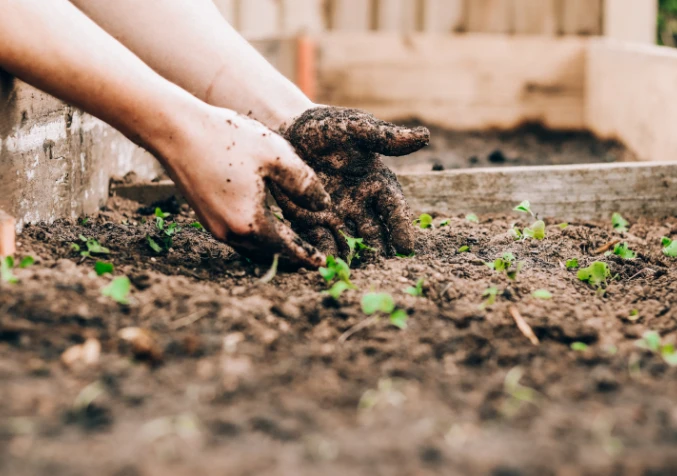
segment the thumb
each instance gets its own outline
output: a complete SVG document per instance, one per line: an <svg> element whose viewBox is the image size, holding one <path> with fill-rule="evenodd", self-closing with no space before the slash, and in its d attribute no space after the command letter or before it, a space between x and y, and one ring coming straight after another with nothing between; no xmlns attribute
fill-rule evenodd
<svg viewBox="0 0 677 476"><path fill-rule="evenodd" d="M400 126L374 118L372 115L368 120L360 120L359 124L355 124L355 132L364 144L368 150L388 156L403 156L413 153L429 144L430 134L428 129L424 127L409 128Z"/></svg>
<svg viewBox="0 0 677 476"><path fill-rule="evenodd" d="M315 211L323 210L329 207L331 203L330 196L325 190L320 180L313 170L299 158L290 145L284 139L280 138L285 143L280 155L270 160L264 172L264 176L277 185L296 204L308 210Z"/></svg>

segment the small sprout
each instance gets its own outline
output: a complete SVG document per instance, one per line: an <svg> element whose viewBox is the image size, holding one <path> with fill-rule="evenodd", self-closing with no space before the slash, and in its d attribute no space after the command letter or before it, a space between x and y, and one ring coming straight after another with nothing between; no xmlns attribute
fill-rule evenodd
<svg viewBox="0 0 677 476"><path fill-rule="evenodd" d="M650 351L661 356L666 363L671 366L677 366L677 352L673 344L662 344L660 335L655 331L647 331L640 340L636 341L635 345L640 348Z"/></svg>
<svg viewBox="0 0 677 476"><path fill-rule="evenodd" d="M402 259L407 259L415 257L415 252L412 252L412 253L408 255L397 253L396 252L396 257Z"/></svg>
<svg viewBox="0 0 677 476"><path fill-rule="evenodd" d="M545 223L541 220L537 220L539 221L534 222L531 227L525 228L522 235L526 238L531 238L539 240L543 240L546 236L545 229Z"/></svg>
<svg viewBox="0 0 677 476"><path fill-rule="evenodd" d="M534 298L542 300L549 300L553 297L551 293L547 290L543 289L540 289L533 292L532 295Z"/></svg>
<svg viewBox="0 0 677 476"><path fill-rule="evenodd" d="M86 217L82 219L81 220L80 222L81 226L85 226L88 223L89 219L90 218Z"/></svg>
<svg viewBox="0 0 677 476"><path fill-rule="evenodd" d="M612 275L606 263L597 261L591 264L589 267L580 269L577 275L578 279L588 283L594 287L599 288L607 284L607 280Z"/></svg>
<svg viewBox="0 0 677 476"><path fill-rule="evenodd" d="M363 243L363 238L355 238L351 237L340 231L341 235L343 236L346 241L349 248L349 253L347 257L347 262L349 266L352 264L353 259L361 259L360 252L363 251L375 251L375 249Z"/></svg>
<svg viewBox="0 0 677 476"><path fill-rule="evenodd" d="M107 273L112 274L114 271L114 265L111 263L101 261L97 261L95 264L94 269L97 275L101 276Z"/></svg>
<svg viewBox="0 0 677 476"><path fill-rule="evenodd" d="M423 295L423 289L424 279L420 278L414 287L409 287L404 290L404 292L411 295L415 297L422 297Z"/></svg>
<svg viewBox="0 0 677 476"><path fill-rule="evenodd" d="M173 241L173 237L183 229L178 224L174 222L167 225L165 219L171 214L164 213L158 208L156 208L156 228L163 233L161 245L149 235L147 235L147 240L151 248L154 251L159 254L164 250L167 251L172 247Z"/></svg>
<svg viewBox="0 0 677 476"><path fill-rule="evenodd" d="M19 268L23 269L27 268L31 266L35 263L35 259L31 256L29 255L27 256L26 256L21 260L19 264Z"/></svg>
<svg viewBox="0 0 677 476"><path fill-rule="evenodd" d="M579 267L579 262L577 258L573 258L566 261L566 269L571 270L571 269L575 269Z"/></svg>
<svg viewBox="0 0 677 476"><path fill-rule="evenodd" d="M563 222L565 223L561 223L557 225L560 229L564 230L565 229L569 226L569 223Z"/></svg>
<svg viewBox="0 0 677 476"><path fill-rule="evenodd" d="M620 243L615 245L614 249L612 254L619 256L623 259L633 259L637 256L635 252L629 249L628 245L624 242L625 243Z"/></svg>
<svg viewBox="0 0 677 476"><path fill-rule="evenodd" d="M515 259L514 255L510 252L505 252L501 258L497 258L493 263L486 263L487 266L499 272L505 271L511 266Z"/></svg>
<svg viewBox="0 0 677 476"><path fill-rule="evenodd" d="M405 330L407 327L408 316L406 312L402 309L396 309L390 316L390 323L401 330Z"/></svg>
<svg viewBox="0 0 677 476"><path fill-rule="evenodd" d="M326 267L322 267L318 270L320 274L325 280L327 283L331 283L336 278L350 284L350 269L347 263L340 258L335 258L331 255L327 257Z"/></svg>
<svg viewBox="0 0 677 476"><path fill-rule="evenodd" d="M338 281L333 284L331 288L323 292L331 296L334 300L338 301L344 291L355 288L348 283L344 281Z"/></svg>
<svg viewBox="0 0 677 476"><path fill-rule="evenodd" d="M677 257L677 240L674 241L666 237L662 238L663 253L665 256L673 258Z"/></svg>
<svg viewBox="0 0 677 476"><path fill-rule="evenodd" d="M407 325L408 315L404 310L396 309L395 303L393 297L387 293L368 293L363 296L361 303L362 311L367 315L372 315L378 313L388 314L390 319L391 324L401 329L406 329Z"/></svg>
<svg viewBox="0 0 677 476"><path fill-rule="evenodd" d="M204 229L203 225L199 222L194 222L189 225L189 226L196 229L203 231Z"/></svg>
<svg viewBox="0 0 677 476"><path fill-rule="evenodd" d="M87 251L80 251L81 248L78 244L74 243L71 245L71 249L77 252L79 251L81 256L85 258L89 258L92 257L92 254L110 254L110 250L102 245L95 239L89 239L80 233L79 238L83 242L84 242L87 248Z"/></svg>
<svg viewBox="0 0 677 476"><path fill-rule="evenodd" d="M467 245L463 245L465 246L461 246L458 250L458 253L463 253L468 252L470 251L470 247Z"/></svg>
<svg viewBox="0 0 677 476"><path fill-rule="evenodd" d="M12 270L14 267L14 260L12 256L7 256L0 261L0 280L7 283L11 284L15 284L19 282L18 278L14 276Z"/></svg>
<svg viewBox="0 0 677 476"><path fill-rule="evenodd" d="M479 223L479 219L477 215L473 213L468 213L465 218L468 222L475 223Z"/></svg>
<svg viewBox="0 0 677 476"><path fill-rule="evenodd" d="M628 231L628 227L629 223L618 213L613 213L611 221L612 221L613 230L619 233L624 233Z"/></svg>
<svg viewBox="0 0 677 476"><path fill-rule="evenodd" d="M577 351L586 351L589 347L588 345L582 342L573 342L570 346L572 350Z"/></svg>
<svg viewBox="0 0 677 476"><path fill-rule="evenodd" d="M272 281L275 277L277 273L279 258L279 254L275 254L270 268L266 273L260 280L263 283L268 283Z"/></svg>
<svg viewBox="0 0 677 476"><path fill-rule="evenodd" d="M108 297L121 304L129 304L128 298L131 288L131 283L128 277L122 276L113 279L110 284L101 289L101 294Z"/></svg>
<svg viewBox="0 0 677 476"><path fill-rule="evenodd" d="M524 403L528 403L538 405L541 395L535 390L519 383L523 375L523 370L519 367L515 367L507 373L504 382L504 393L510 397L503 407L503 413L509 417L513 416L521 407Z"/></svg>
<svg viewBox="0 0 677 476"><path fill-rule="evenodd" d="M71 250L75 251L76 252L80 252L81 248L79 244L75 243L72 243L71 246Z"/></svg>
<svg viewBox="0 0 677 476"><path fill-rule="evenodd" d="M148 243L152 250L159 254L160 252L161 254L163 250L161 246L149 235L146 236Z"/></svg>
<svg viewBox="0 0 677 476"><path fill-rule="evenodd" d="M496 287L490 287L483 292L482 296L486 298L484 302L480 305L480 309L485 309L492 306L495 302L499 292L499 289Z"/></svg>
<svg viewBox="0 0 677 476"><path fill-rule="evenodd" d="M639 310L635 309L632 309L630 313L628 319L628 320L633 322L639 320L640 318Z"/></svg>
<svg viewBox="0 0 677 476"><path fill-rule="evenodd" d="M419 226L422 230L423 229L433 228L433 220L432 216L426 213L420 215L418 219L414 220L414 224Z"/></svg>
<svg viewBox="0 0 677 476"><path fill-rule="evenodd" d="M520 230L516 225L513 225L513 226L508 232L511 237L516 241L517 241L523 238L523 234Z"/></svg>
<svg viewBox="0 0 677 476"><path fill-rule="evenodd" d="M445 227L450 225L451 221L450 219L444 219L444 220L440 222L439 226L441 227Z"/></svg>
<svg viewBox="0 0 677 476"><path fill-rule="evenodd" d="M531 216L535 216L531 209L531 205L529 201L528 200L524 200L518 205L514 208L514 212L515 211L523 213L527 213L531 215Z"/></svg>
<svg viewBox="0 0 677 476"><path fill-rule="evenodd" d="M156 207L155 212L155 217L163 219L165 219L171 216L171 214L162 212L162 210L158 207Z"/></svg>

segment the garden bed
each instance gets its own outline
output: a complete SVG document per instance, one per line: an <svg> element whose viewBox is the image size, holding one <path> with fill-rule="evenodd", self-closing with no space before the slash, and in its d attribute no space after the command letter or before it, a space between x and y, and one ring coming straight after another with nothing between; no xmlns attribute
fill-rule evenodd
<svg viewBox="0 0 677 476"><path fill-rule="evenodd" d="M193 213L184 205L160 205L182 228L169 251L158 254L149 247L146 235L159 237L152 208L116 197L99 213L91 218L27 226L21 236L18 257L35 256L35 265L14 271L20 282L0 286L0 470L3 474L100 475L270 474L673 474L677 466L677 413L674 405L677 371L660 356L634 345L649 329L661 333L664 343L675 341L677 327L674 292L677 282L673 261L662 253L661 237L677 234L677 222L633 217L627 234L614 233L609 219L597 222L573 221L563 230L558 220L548 220L546 240L515 241L507 232L515 222L522 228L533 221L512 213L480 216L477 224L461 216L436 215L434 229L418 230L415 258L377 259L354 265L352 280L359 290L346 291L337 303L322 293L328 287L317 271L279 272L269 284L260 282L267 267L250 264L195 227ZM132 283L129 304L119 304L100 293L112 278L94 274L94 259L82 259L71 243L83 244L78 235L96 239L109 249L116 276L128 275ZM406 331L392 326L385 317L360 330L354 327L367 319L359 306L362 295L371 291L389 292L409 317ZM582 268L597 260L607 263L614 277L603 294L577 278L565 263L574 257ZM514 281L485 265L509 252L524 266ZM598 248L620 237L638 256L634 260L594 253ZM151 344L136 341L136 349L119 335L120 329L138 327L153 334ZM515 310L533 331L537 345L515 324ZM90 365L75 351L63 352L88 340ZM423 278L423 297L414 297L402 291ZM497 288L496 303L481 309L486 289ZM547 289L553 298L539 301L532 292Z"/></svg>

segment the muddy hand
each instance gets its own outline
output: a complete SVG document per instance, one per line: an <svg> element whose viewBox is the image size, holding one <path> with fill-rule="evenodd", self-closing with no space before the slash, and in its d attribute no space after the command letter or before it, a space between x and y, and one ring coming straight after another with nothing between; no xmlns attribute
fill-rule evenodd
<svg viewBox="0 0 677 476"><path fill-rule="evenodd" d="M331 209L318 212L303 210L292 202L287 194L278 187L272 185L271 190L278 203L299 234L327 254L347 255L347 245L340 232L363 238L367 244L386 254L394 252L405 254L413 253L414 241L411 215L400 185L394 173L383 164L379 154L390 156L403 156L419 150L429 143L429 131L422 127L412 129L401 127L379 120L365 111L333 107L318 107L307 111L282 133L295 148L300 157L314 169L332 200Z"/></svg>
<svg viewBox="0 0 677 476"><path fill-rule="evenodd" d="M329 207L330 199L314 171L299 158L287 141L261 124L230 111L209 106L190 128L186 140L173 141L174 147L167 153L163 154L168 171L198 215L203 225L219 239L224 241L246 256L259 261L270 261L273 255L279 253L284 261L303 266L316 267L324 265L326 258L321 252L302 240L289 228L277 219L265 205L266 184L273 184L288 195L299 209L319 211Z"/></svg>

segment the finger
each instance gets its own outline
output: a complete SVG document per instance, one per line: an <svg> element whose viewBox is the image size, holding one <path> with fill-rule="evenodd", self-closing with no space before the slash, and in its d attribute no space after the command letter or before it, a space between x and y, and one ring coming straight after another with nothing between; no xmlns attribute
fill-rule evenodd
<svg viewBox="0 0 677 476"><path fill-rule="evenodd" d="M385 170L387 185L375 200L375 208L382 218L384 225L389 229L391 242L397 253L409 255L414 251L414 233L411 216L411 213L399 183L392 172L389 170Z"/></svg>
<svg viewBox="0 0 677 476"><path fill-rule="evenodd" d="M277 220L274 225L278 236L280 240L281 250L282 256L287 258L293 264L313 269L326 265L326 255L302 239L288 227Z"/></svg>
<svg viewBox="0 0 677 476"><path fill-rule="evenodd" d="M274 183L296 204L308 210L318 211L327 209L331 203L330 195L325 191L320 180L313 170L298 157L289 144L285 143L285 147L288 151L270 161L264 170L264 176Z"/></svg>
<svg viewBox="0 0 677 476"><path fill-rule="evenodd" d="M375 254L380 254L388 251L387 240L385 239L385 235L382 223L375 217L365 213L355 220L357 227L357 235L359 238L363 238L365 244L375 249Z"/></svg>
<svg viewBox="0 0 677 476"><path fill-rule="evenodd" d="M322 226L318 226L302 233L303 238L317 248L323 253L328 256L339 256L339 249L333 233L328 229Z"/></svg>
<svg viewBox="0 0 677 476"><path fill-rule="evenodd" d="M355 118L351 126L355 133L364 143L368 150L388 156L401 156L410 154L428 145L430 138L430 134L428 129L424 127L409 128L398 126L394 124L374 118L373 116L368 115L365 117L359 118Z"/></svg>

